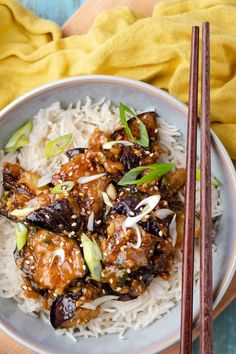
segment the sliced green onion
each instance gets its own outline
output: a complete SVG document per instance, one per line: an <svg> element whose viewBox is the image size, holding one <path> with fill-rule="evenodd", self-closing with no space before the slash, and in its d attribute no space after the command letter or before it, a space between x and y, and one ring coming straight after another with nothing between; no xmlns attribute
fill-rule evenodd
<svg viewBox="0 0 236 354"><path fill-rule="evenodd" d="M14 228L16 240L16 244L17 248L19 251L23 248L27 241L27 237L28 231L27 227L22 223L16 223L15 227Z"/></svg>
<svg viewBox="0 0 236 354"><path fill-rule="evenodd" d="M55 174L51 173L46 175L45 175L40 178L37 183L37 187L40 188L44 186L45 186L51 182L52 176Z"/></svg>
<svg viewBox="0 0 236 354"><path fill-rule="evenodd" d="M135 209L137 209L142 206L145 205L145 207L140 214L132 217L133 216L128 216L124 222L124 226L125 228L132 227L136 224L143 219L143 217L147 215L156 207L159 202L161 198L161 196L159 195L153 195L144 199L137 205Z"/></svg>
<svg viewBox="0 0 236 354"><path fill-rule="evenodd" d="M30 214L31 213L36 209L34 208L25 208L21 209L15 209L10 213L11 215L19 218L23 218Z"/></svg>
<svg viewBox="0 0 236 354"><path fill-rule="evenodd" d="M217 187L221 185L221 182L216 179L215 177L211 177L211 185L215 187ZM196 180L199 181L200 181L201 177L201 173L199 168L197 168L196 171Z"/></svg>
<svg viewBox="0 0 236 354"><path fill-rule="evenodd" d="M73 189L74 185L74 182L72 181L67 181L56 185L51 191L52 194L58 194L62 193L67 192Z"/></svg>
<svg viewBox="0 0 236 354"><path fill-rule="evenodd" d="M135 145L131 142L122 140L118 140L116 141L109 141L102 144L102 148L105 149L111 149L114 145L119 144L126 146L131 146Z"/></svg>
<svg viewBox="0 0 236 354"><path fill-rule="evenodd" d="M102 264L101 266L102 255L101 251L99 247L94 239L92 240L86 236L83 232L81 235L81 240L83 247L83 252L85 260L86 263L88 267L92 277L95 280L100 282L101 278Z"/></svg>
<svg viewBox="0 0 236 354"><path fill-rule="evenodd" d="M160 164L155 164L143 166L142 166L135 168L132 169L123 176L117 184L122 186L135 184L137 185L150 182L164 175L172 170L175 165L173 164ZM139 179L136 179L140 173L145 170L150 170L150 172L146 175Z"/></svg>
<svg viewBox="0 0 236 354"><path fill-rule="evenodd" d="M146 147L150 146L149 145L149 136L145 125L131 109L127 106L122 103L121 102L119 107L120 113L120 119L125 130L127 134L133 141L139 145ZM130 128L126 117L126 113L128 113L132 115L137 121L140 129L140 138L139 140L134 137Z"/></svg>
<svg viewBox="0 0 236 354"><path fill-rule="evenodd" d="M113 205L110 200L107 193L105 192L101 192L102 197L104 202L107 206L112 207Z"/></svg>
<svg viewBox="0 0 236 354"><path fill-rule="evenodd" d="M57 138L48 142L46 145L45 150L45 156L48 158L54 157L59 155L64 152L66 147L67 147L73 136L72 134L66 134L61 136L60 136Z"/></svg>
<svg viewBox="0 0 236 354"><path fill-rule="evenodd" d="M6 151L4 152L11 152L16 150L20 148L20 147L27 146L29 143L29 136L31 132L32 128L32 120L30 120L13 134L7 143L4 150Z"/></svg>
<svg viewBox="0 0 236 354"><path fill-rule="evenodd" d="M81 305L81 308L84 308L92 310L96 310L97 306L98 306L109 301L115 300L119 299L119 296L113 295L107 295L95 299L95 300L88 303L83 303L85 304Z"/></svg>

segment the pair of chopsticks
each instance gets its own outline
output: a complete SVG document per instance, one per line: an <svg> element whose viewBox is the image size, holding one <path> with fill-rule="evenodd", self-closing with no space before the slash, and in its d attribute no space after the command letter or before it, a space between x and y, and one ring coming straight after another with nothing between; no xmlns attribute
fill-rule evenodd
<svg viewBox="0 0 236 354"><path fill-rule="evenodd" d="M200 354L209 354L213 353L213 327L212 304L213 295L212 292L212 246L211 223L211 161L210 150L211 146L210 127L210 52L209 23L205 22L202 26L202 65L201 104L202 116L200 122L201 141L200 148L200 228L201 232L200 239ZM192 29L190 76L188 119L187 146L187 156L186 160L187 176L185 194L184 244L183 259L182 284L181 321L181 331L180 354L188 354L192 352L192 332L193 310L194 256L195 222L195 207L197 142L198 76L199 48L199 27L195 26Z"/></svg>

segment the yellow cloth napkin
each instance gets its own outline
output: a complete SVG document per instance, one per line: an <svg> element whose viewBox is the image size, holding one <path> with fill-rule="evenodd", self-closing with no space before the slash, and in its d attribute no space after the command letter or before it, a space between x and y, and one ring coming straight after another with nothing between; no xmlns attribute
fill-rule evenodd
<svg viewBox="0 0 236 354"><path fill-rule="evenodd" d="M232 158L236 160L236 4L236 0L170 0L159 3L155 8L152 17L146 18L140 18L127 8L123 8L102 14L98 16L88 34L81 36L72 36L62 40L60 29L57 25L49 21L38 18L14 0L0 0L0 108L2 108L14 99L33 88L50 81L71 76L89 74L107 74L127 77L145 81L158 87L166 90L187 104L188 97L189 69L191 25L200 25L204 21L209 21L211 25L211 113L212 127L225 145Z"/></svg>

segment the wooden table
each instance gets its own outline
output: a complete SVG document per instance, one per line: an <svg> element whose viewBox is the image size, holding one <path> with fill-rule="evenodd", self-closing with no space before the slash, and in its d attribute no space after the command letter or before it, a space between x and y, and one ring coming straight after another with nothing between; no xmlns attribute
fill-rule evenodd
<svg viewBox="0 0 236 354"><path fill-rule="evenodd" d="M215 317L220 316L214 321L214 336L215 354L236 354L235 317L236 319L236 300L219 316L219 314L236 298L236 275L226 295L215 311ZM90 26L97 13L106 10L111 9L118 5L128 5L135 10L146 15L150 14L154 4L161 0L147 0L143 1L137 0L87 0L86 4L81 8L78 14L73 16L71 20L66 22L63 31L64 36L76 33L85 33ZM51 19L61 24L81 6L83 0L35 0L20 0L23 4L35 12L40 16ZM4 334L0 332L0 354L32 354L33 352L23 347ZM167 351L162 354L178 354L178 346L174 346ZM198 343L194 342L193 354L198 354ZM199 332L195 330L195 338ZM78 17L80 20L76 21Z"/></svg>

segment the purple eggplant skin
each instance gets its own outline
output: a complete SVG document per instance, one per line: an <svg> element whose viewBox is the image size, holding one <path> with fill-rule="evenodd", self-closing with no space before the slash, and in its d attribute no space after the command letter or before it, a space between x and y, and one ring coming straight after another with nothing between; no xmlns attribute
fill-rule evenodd
<svg viewBox="0 0 236 354"><path fill-rule="evenodd" d="M130 215L130 212L137 214L140 213L139 209L135 209L139 203L142 199L142 197L141 195L137 193L133 193L128 196L126 196L121 199L117 202L115 203L111 211L111 214L117 213L118 214L128 216Z"/></svg>
<svg viewBox="0 0 236 354"><path fill-rule="evenodd" d="M82 294L80 293L76 293L70 292L68 293L60 296L56 298L52 304L50 314L50 321L52 325L55 329L57 329L66 321L72 318L75 314L77 310L76 303L79 298Z"/></svg>
<svg viewBox="0 0 236 354"><path fill-rule="evenodd" d="M67 149L66 154L69 158L70 159L76 155L85 153L88 149L86 148L76 148L72 149L68 150Z"/></svg>
<svg viewBox="0 0 236 354"><path fill-rule="evenodd" d="M71 203L68 199L64 199L55 202L47 206L42 207L27 215L26 220L30 225L50 231L64 233L64 231L68 232L75 231L75 232L80 230L82 223L81 219L78 215L76 219L71 218L74 213Z"/></svg>
<svg viewBox="0 0 236 354"><path fill-rule="evenodd" d="M157 236L159 235L160 227L159 223L158 222L155 218L150 217L146 220L148 221L142 221L138 222L138 225L140 225L144 231L145 231L153 235Z"/></svg>
<svg viewBox="0 0 236 354"><path fill-rule="evenodd" d="M130 147L122 146L122 149L119 157L120 161L124 166L125 167L125 171L129 171L129 170L134 168L140 166L140 161L142 160L143 156L141 155L139 156L135 154L133 147Z"/></svg>

